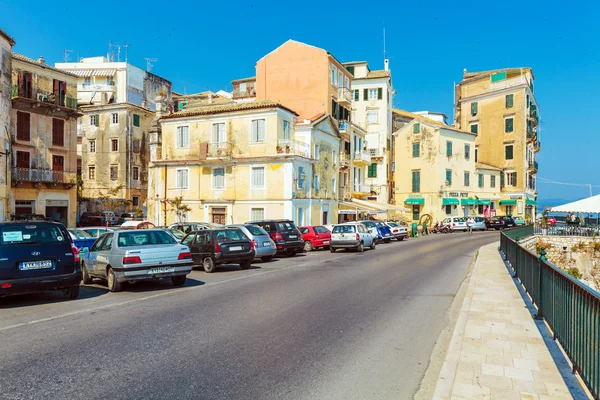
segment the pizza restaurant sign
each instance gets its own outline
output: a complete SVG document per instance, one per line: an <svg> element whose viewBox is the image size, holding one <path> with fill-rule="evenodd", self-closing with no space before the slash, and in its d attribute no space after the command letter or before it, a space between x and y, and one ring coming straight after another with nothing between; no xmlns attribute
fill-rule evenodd
<svg viewBox="0 0 600 400"><path fill-rule="evenodd" d="M468 193L462 193L454 192L450 192L449 195L449 197L456 197L468 198Z"/></svg>

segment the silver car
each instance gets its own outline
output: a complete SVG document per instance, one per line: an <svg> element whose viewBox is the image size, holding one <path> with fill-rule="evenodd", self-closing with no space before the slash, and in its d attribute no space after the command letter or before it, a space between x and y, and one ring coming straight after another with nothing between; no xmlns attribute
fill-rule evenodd
<svg viewBox="0 0 600 400"><path fill-rule="evenodd" d="M485 223L485 219L482 217L473 217L474 221L474 224L472 228L474 230L479 230L483 231L487 230L487 227Z"/></svg>
<svg viewBox="0 0 600 400"><path fill-rule="evenodd" d="M99 237L108 232L112 232L116 230L115 228L98 226L100 227L89 227L75 228L76 230L80 230L86 232L94 237L98 238Z"/></svg>
<svg viewBox="0 0 600 400"><path fill-rule="evenodd" d="M363 252L364 248L368 247L373 250L376 248L376 236L369 232L368 228L359 222L351 222L337 225L334 225L332 232L330 243L330 250L333 254L338 249L346 249L353 248L359 252Z"/></svg>
<svg viewBox="0 0 600 400"><path fill-rule="evenodd" d="M179 286L185 284L186 276L192 271L192 256L190 250L187 246L179 244L170 234L161 229L149 229L147 230L121 230L106 233L97 240L88 252L82 258L82 267L83 283L88 284L92 283L93 278L106 279L110 292L116 292L120 291L124 282L154 279L170 278L174 285Z"/></svg>
<svg viewBox="0 0 600 400"><path fill-rule="evenodd" d="M251 240L255 240L255 258L261 258L263 261L267 262L272 260L277 251L276 245L267 232L257 225L253 224L231 224L226 227L237 227Z"/></svg>

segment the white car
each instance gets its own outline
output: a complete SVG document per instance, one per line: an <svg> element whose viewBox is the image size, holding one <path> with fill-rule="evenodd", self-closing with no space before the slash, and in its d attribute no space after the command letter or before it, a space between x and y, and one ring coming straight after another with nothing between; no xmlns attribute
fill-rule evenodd
<svg viewBox="0 0 600 400"><path fill-rule="evenodd" d="M373 250L376 248L376 239L362 223L356 222L351 223L347 223L336 225L333 228L330 241L330 250L333 254L339 248L344 249L353 248L360 252L364 251L364 247L368 247Z"/></svg>
<svg viewBox="0 0 600 400"><path fill-rule="evenodd" d="M448 217L441 222L445 225L447 225L450 227L451 231L461 231L466 232L468 228L466 222L467 218L465 217Z"/></svg>
<svg viewBox="0 0 600 400"><path fill-rule="evenodd" d="M394 238L400 241L404 240L404 239L408 234L408 230L407 226L401 224L396 222L386 222L386 224L390 229Z"/></svg>

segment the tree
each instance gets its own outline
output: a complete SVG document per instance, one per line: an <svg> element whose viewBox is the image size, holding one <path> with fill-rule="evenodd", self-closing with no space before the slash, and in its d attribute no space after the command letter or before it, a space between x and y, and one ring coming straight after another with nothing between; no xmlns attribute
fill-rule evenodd
<svg viewBox="0 0 600 400"><path fill-rule="evenodd" d="M130 201L120 198L116 198L122 188L122 185L118 185L113 188L109 189L105 192L99 192L98 197L102 207L102 211L112 211L116 214L123 210L126 206L130 205Z"/></svg>
<svg viewBox="0 0 600 400"><path fill-rule="evenodd" d="M171 207L171 211L175 211L178 223L183 223L183 218L186 214L192 210L188 205L183 203L183 196L179 196L172 199L166 200Z"/></svg>

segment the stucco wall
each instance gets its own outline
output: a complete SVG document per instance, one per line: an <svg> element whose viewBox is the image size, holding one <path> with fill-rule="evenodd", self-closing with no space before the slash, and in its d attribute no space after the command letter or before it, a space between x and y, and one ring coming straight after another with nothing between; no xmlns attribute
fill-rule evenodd
<svg viewBox="0 0 600 400"><path fill-rule="evenodd" d="M12 60L11 53L12 47L4 37L0 35L0 151L4 152L6 148L6 133L11 131L11 108L12 103L11 96L11 80ZM5 155L0 157L0 220L4 220L8 219L9 212L8 195L8 171L7 167L8 159Z"/></svg>

